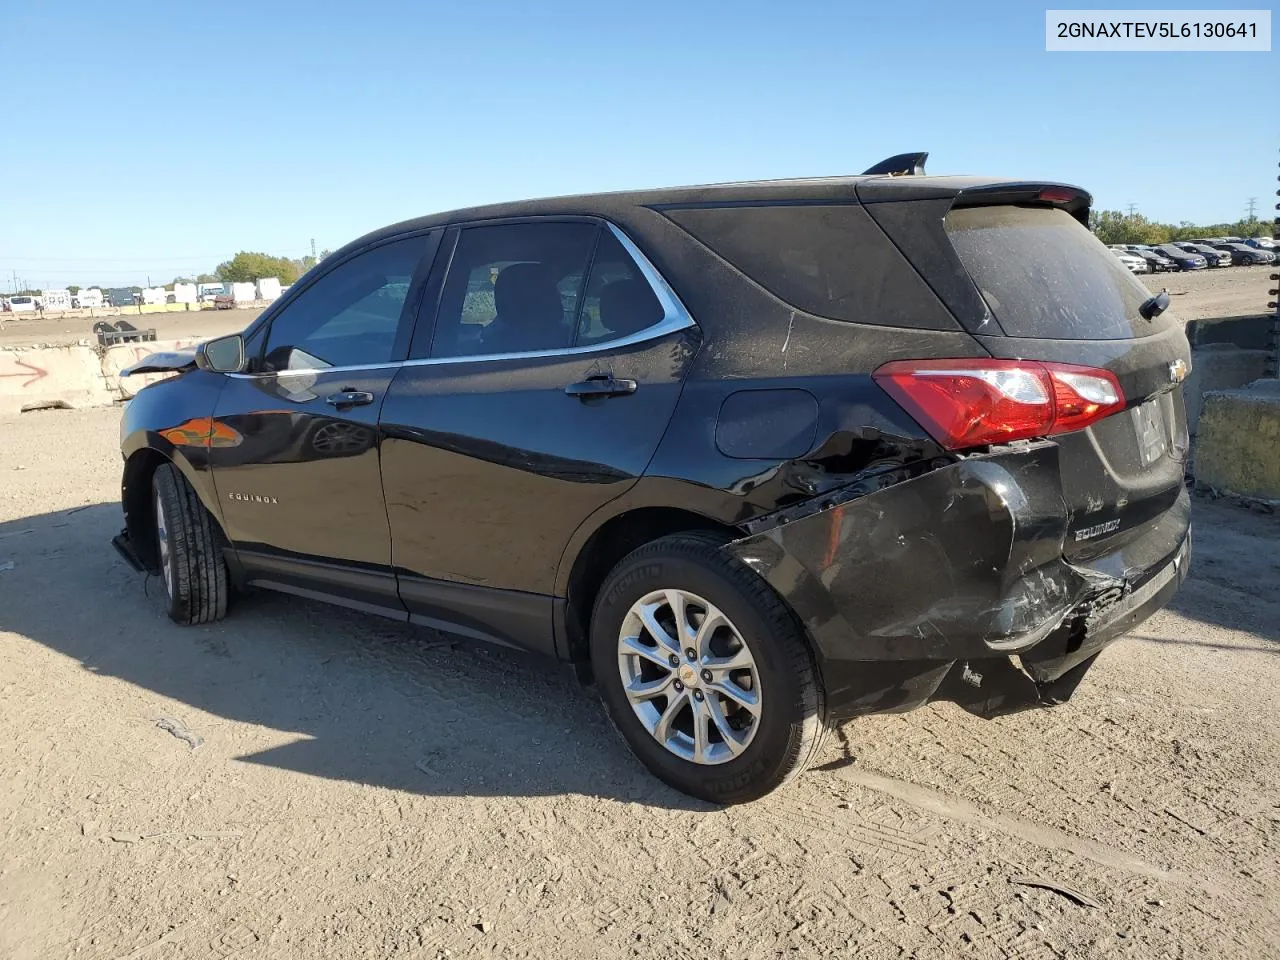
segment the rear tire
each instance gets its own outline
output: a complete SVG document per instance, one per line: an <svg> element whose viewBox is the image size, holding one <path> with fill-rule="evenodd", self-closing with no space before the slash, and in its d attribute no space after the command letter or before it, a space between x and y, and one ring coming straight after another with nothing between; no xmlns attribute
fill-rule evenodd
<svg viewBox="0 0 1280 960"><path fill-rule="evenodd" d="M762 578L723 550L724 538L698 532L667 536L639 548L620 561L606 579L595 602L590 637L592 669L609 717L635 754L650 771L677 790L716 804L734 804L758 799L799 774L817 757L826 735L825 697L804 630L792 611Z"/></svg>
<svg viewBox="0 0 1280 960"><path fill-rule="evenodd" d="M220 530L189 483L173 465L165 463L156 469L152 480L153 506L156 516L157 549L169 618L180 624L208 623L222 618L226 612L230 590L228 571L221 550Z"/></svg>

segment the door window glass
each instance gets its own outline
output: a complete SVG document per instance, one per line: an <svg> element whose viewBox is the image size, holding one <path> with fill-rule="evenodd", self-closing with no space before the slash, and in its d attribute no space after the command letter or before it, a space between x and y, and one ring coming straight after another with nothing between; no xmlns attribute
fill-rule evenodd
<svg viewBox="0 0 1280 960"><path fill-rule="evenodd" d="M576 345L584 346L630 336L658 323L664 318L664 310L652 288L634 261L611 231L605 230L601 234L593 260L578 322Z"/></svg>
<svg viewBox="0 0 1280 960"><path fill-rule="evenodd" d="M264 371L328 368L334 366L359 366L391 362L402 312L425 242L425 237L414 237L379 246L338 266L311 285L272 320L262 364Z"/></svg>
<svg viewBox="0 0 1280 960"><path fill-rule="evenodd" d="M542 222L464 228L460 233L441 296L431 351L432 357L459 357L546 351L569 347L573 342L583 282L599 230L594 224Z"/></svg>

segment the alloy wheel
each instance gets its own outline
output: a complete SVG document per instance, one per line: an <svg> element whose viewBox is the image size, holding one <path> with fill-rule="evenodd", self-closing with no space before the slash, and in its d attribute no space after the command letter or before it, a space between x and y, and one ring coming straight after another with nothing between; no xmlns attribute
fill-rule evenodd
<svg viewBox="0 0 1280 960"><path fill-rule="evenodd" d="M172 599L174 593L173 588L173 576L170 561L170 547L163 506L161 499L157 495L156 500L156 524L159 560L167 595Z"/></svg>
<svg viewBox="0 0 1280 960"><path fill-rule="evenodd" d="M756 735L763 706L760 673L745 639L725 614L703 598L681 589L663 589L646 594L634 603L623 620L618 636L618 663L624 691L634 711L650 734L672 754L697 764L710 765L731 761L745 750Z"/></svg>

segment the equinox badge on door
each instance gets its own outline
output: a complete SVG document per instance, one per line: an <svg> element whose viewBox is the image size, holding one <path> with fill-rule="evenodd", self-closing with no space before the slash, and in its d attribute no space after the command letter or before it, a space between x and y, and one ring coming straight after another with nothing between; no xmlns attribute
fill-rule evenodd
<svg viewBox="0 0 1280 960"><path fill-rule="evenodd" d="M263 496L263 495L229 492L226 497L232 501L251 502L278 505L278 498L271 496Z"/></svg>
<svg viewBox="0 0 1280 960"><path fill-rule="evenodd" d="M1184 381L1189 371L1188 365L1183 359L1179 358L1169 363L1169 374L1171 382L1176 383L1180 383Z"/></svg>

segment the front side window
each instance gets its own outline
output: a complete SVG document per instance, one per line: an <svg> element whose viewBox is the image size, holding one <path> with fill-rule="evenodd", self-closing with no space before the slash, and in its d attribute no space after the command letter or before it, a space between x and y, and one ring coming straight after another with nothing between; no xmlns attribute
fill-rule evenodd
<svg viewBox="0 0 1280 960"><path fill-rule="evenodd" d="M262 367L265 372L304 369L323 369L335 366L364 366L392 361L402 312L409 293L411 281L424 250L426 237L405 238L370 250L342 264L318 279L282 310L271 322Z"/></svg>

